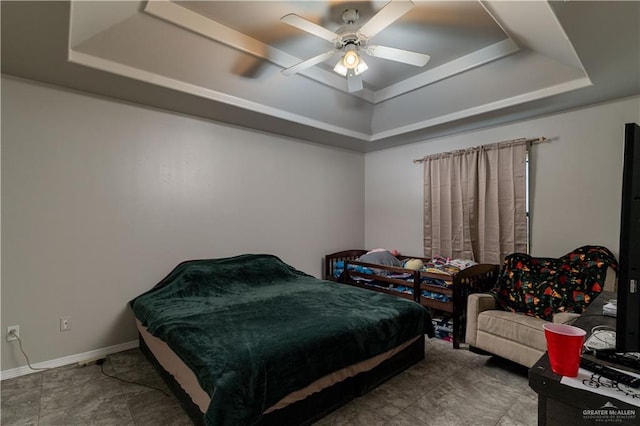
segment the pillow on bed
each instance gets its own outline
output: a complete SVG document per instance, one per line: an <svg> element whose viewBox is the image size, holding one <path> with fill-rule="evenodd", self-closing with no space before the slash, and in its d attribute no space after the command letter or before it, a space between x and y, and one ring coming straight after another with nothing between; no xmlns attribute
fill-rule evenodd
<svg viewBox="0 0 640 426"><path fill-rule="evenodd" d="M413 259L413 258L405 261L403 265L404 268L409 269L416 271L420 270L423 268L424 264L422 260L418 259Z"/></svg>

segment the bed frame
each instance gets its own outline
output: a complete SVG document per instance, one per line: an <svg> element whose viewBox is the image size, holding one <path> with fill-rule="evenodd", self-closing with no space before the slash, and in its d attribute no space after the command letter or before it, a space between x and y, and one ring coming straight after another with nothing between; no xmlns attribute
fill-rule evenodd
<svg viewBox="0 0 640 426"><path fill-rule="evenodd" d="M425 338L422 334L417 340L373 369L348 378L302 400L264 415L257 425L262 426L309 425L349 402L356 397L363 395L387 380L424 359ZM141 336L139 336L139 345L141 350L160 374L196 426L204 426L204 415L172 375L161 366Z"/></svg>
<svg viewBox="0 0 640 426"><path fill-rule="evenodd" d="M486 292L493 288L501 266L492 264L480 264L467 268L456 274L452 275L442 273L422 272L396 267L361 262L357 261L367 250L356 249L337 252L325 256L325 279L355 286L412 300L431 309L451 316L453 320L453 347L457 349L464 340L466 320L467 296L472 293ZM361 277L383 283L406 286L411 286L406 280L359 272L352 270L347 273L343 272L338 278L334 276L335 266L338 261L344 262L344 271L347 271L347 265L354 265L386 271L392 273L413 274L413 295L383 288L370 286L358 281L353 277ZM453 283L446 288L421 282L421 277L429 277ZM434 299L423 296L421 290L426 290L451 297L451 301L447 302ZM431 259L420 257L398 255L399 260L412 259L419 259L426 263Z"/></svg>

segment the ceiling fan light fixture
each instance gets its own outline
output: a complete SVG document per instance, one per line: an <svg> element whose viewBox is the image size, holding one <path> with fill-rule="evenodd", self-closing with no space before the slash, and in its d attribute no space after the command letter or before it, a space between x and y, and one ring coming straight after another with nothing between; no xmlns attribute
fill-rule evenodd
<svg viewBox="0 0 640 426"><path fill-rule="evenodd" d="M343 64L345 68L350 69L355 69L358 65L361 60L357 53L356 46L352 44L348 44L345 49L345 53L342 59Z"/></svg>
<svg viewBox="0 0 640 426"><path fill-rule="evenodd" d="M358 64L355 68L351 69L347 69L347 75L346 73L347 78L352 78L350 77L358 76L364 72L368 69L368 67L364 61L361 58Z"/></svg>
<svg viewBox="0 0 640 426"><path fill-rule="evenodd" d="M355 68L347 68L344 64L344 59L340 58L336 64L333 70L340 75L346 77L350 77L359 75L368 70L368 66L362 58L360 58L358 63Z"/></svg>
<svg viewBox="0 0 640 426"><path fill-rule="evenodd" d="M339 74L343 76L347 76L347 73L348 69L343 65L343 61L341 57L336 64L333 70L338 74Z"/></svg>
<svg viewBox="0 0 640 426"><path fill-rule="evenodd" d="M355 74L355 75L359 75L368 70L368 67L364 60L361 57L359 63L354 70Z"/></svg>
<svg viewBox="0 0 640 426"><path fill-rule="evenodd" d="M351 43L344 47L345 52L344 54L337 63L334 68L335 72L343 76L350 77L359 75L369 68L362 58L358 54L356 44Z"/></svg>
<svg viewBox="0 0 640 426"><path fill-rule="evenodd" d="M383 46L369 45L368 41L409 11L415 4L410 0L391 0L363 25L358 28L355 24L359 17L359 12L355 9L347 9L342 15L345 25L334 32L313 22L292 13L283 16L281 20L286 23L334 44L334 50L316 56L282 70L283 75L294 74L328 59L336 52L341 52L342 55L333 70L338 74L348 79L350 92L362 90L362 79L358 77L369 68L358 53L363 51L370 56L404 63L416 66L424 66L429 59L429 55L411 51Z"/></svg>

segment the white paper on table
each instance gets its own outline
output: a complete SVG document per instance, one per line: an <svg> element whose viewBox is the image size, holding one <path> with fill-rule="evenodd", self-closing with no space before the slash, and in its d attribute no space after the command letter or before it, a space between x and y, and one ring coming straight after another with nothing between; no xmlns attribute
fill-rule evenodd
<svg viewBox="0 0 640 426"><path fill-rule="evenodd" d="M633 388L613 381L593 372L580 368L578 376L574 378L563 376L561 380L562 384L576 388L592 392L616 399L629 404L640 407L640 388ZM640 375L630 372L617 370L635 377L640 377Z"/></svg>
<svg viewBox="0 0 640 426"><path fill-rule="evenodd" d="M603 314L609 316L616 317L617 315L617 304L615 300L613 300L603 306Z"/></svg>

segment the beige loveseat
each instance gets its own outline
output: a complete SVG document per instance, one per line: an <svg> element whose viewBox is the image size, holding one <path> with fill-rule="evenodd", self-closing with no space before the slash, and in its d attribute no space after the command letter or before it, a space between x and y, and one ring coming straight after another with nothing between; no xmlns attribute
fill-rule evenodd
<svg viewBox="0 0 640 426"><path fill-rule="evenodd" d="M466 332L466 342L472 351L478 349L497 355L528 367L533 366L544 353L546 348L543 326L548 321L525 315L501 310L493 295L485 293L475 293L468 296ZM580 315L571 313L558 313L553 316L553 323L571 323ZM604 286L605 291L614 291L616 276L615 270L608 268Z"/></svg>

